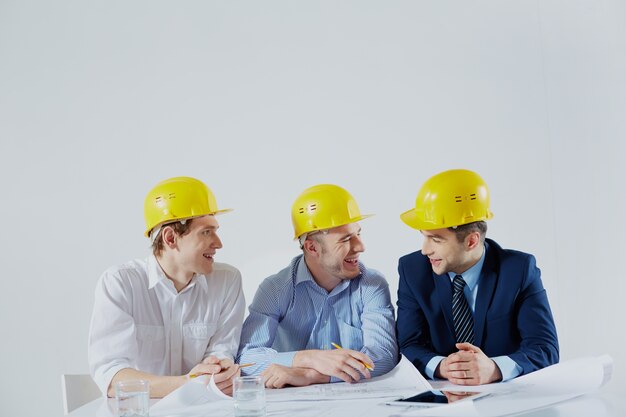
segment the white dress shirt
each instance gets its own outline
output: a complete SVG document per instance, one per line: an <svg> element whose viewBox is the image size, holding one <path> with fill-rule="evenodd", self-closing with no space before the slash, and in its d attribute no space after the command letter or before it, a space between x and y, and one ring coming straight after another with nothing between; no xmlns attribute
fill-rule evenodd
<svg viewBox="0 0 626 417"><path fill-rule="evenodd" d="M89 335L88 354L91 375L105 394L112 379L120 369L131 368L157 375L184 375L209 355L233 359L237 352L245 308L245 302L241 284L241 275L237 269L227 264L215 263L212 274L194 276L188 286L178 293L172 281L165 276L154 255L145 259L132 261L104 272L96 286L94 306Z"/></svg>

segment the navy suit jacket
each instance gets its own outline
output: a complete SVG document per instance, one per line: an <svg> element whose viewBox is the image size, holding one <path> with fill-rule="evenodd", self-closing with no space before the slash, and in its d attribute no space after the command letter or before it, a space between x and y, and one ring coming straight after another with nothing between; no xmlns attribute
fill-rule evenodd
<svg viewBox="0 0 626 417"><path fill-rule="evenodd" d="M479 281L474 316L475 344L489 357L507 355L522 368L523 375L558 362L559 352L556 330L548 300L534 256L514 250L506 250L490 239L486 239L486 254ZM440 275L435 274L427 257L418 250L399 259L399 278L397 332L400 350L425 376L425 366L435 355L447 356L456 351L452 309L452 285L448 274Z"/></svg>

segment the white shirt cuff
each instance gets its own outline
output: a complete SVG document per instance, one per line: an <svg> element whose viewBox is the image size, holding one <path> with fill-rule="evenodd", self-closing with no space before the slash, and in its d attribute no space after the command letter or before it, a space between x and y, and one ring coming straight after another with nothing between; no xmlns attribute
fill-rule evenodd
<svg viewBox="0 0 626 417"><path fill-rule="evenodd" d="M293 351L291 352L278 352L272 357L271 361L274 363L285 366L290 367L292 367L294 358L297 352Z"/></svg>
<svg viewBox="0 0 626 417"><path fill-rule="evenodd" d="M103 373L101 375L98 371L94 376L94 380L100 389L104 396L108 396L108 389L114 376L122 369L130 368L129 364L119 364L111 367Z"/></svg>

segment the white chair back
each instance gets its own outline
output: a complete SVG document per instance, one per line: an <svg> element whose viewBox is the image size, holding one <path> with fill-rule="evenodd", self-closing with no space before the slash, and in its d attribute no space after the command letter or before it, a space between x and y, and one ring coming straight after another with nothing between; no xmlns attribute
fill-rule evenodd
<svg viewBox="0 0 626 417"><path fill-rule="evenodd" d="M77 408L103 395L89 374L62 374L62 387L64 411L65 415L67 415Z"/></svg>

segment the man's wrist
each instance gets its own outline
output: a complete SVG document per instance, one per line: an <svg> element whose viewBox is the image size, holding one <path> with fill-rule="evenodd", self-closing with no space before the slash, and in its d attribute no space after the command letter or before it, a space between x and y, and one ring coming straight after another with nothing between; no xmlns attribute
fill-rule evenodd
<svg viewBox="0 0 626 417"><path fill-rule="evenodd" d="M330 377L326 375L324 375L313 369L309 368L305 368L305 373L306 377L310 383L326 383L330 382Z"/></svg>
<svg viewBox="0 0 626 417"><path fill-rule="evenodd" d="M313 368L310 357L310 351L306 350L302 350L304 351L297 351L293 359L292 367L297 368Z"/></svg>
<svg viewBox="0 0 626 417"><path fill-rule="evenodd" d="M180 387L187 383L190 379L190 374L187 374L179 376L175 376L173 381L171 383L172 391L179 388Z"/></svg>
<svg viewBox="0 0 626 417"><path fill-rule="evenodd" d="M502 380L503 378L502 373L497 363L497 362L492 359L491 360L494 366L494 370L492 374L491 381L490 379L489 383L494 382L498 382Z"/></svg>

